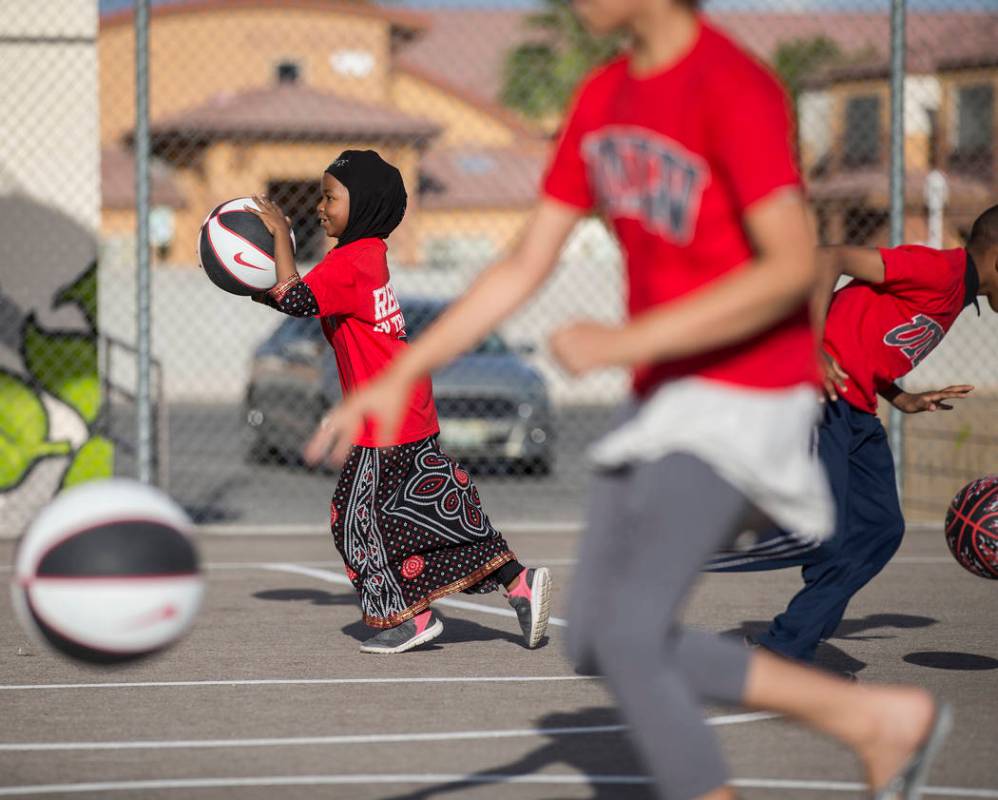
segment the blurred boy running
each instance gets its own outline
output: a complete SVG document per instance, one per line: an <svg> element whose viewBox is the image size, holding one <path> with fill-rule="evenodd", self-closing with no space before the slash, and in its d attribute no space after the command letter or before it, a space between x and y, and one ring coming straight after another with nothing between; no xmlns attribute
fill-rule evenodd
<svg viewBox="0 0 998 800"><path fill-rule="evenodd" d="M787 101L775 78L681 0L580 0L573 5L585 24L596 33L626 32L632 50L593 72L581 85L545 179L542 198L513 254L488 268L459 300L381 375L342 404L313 443L313 453L334 445L334 459L345 456L354 430L373 419L382 437L394 434L411 388L419 378L474 344L531 296L554 269L562 246L576 223L597 207L612 226L626 254L629 322L620 326L580 323L559 331L551 341L555 356L573 374L616 364L634 368L634 399L622 408L619 426L593 449L598 466L571 604L570 648L577 662L601 669L629 724L632 736L663 798L732 799L726 766L713 732L701 719L704 699L779 711L837 738L856 751L879 798L913 797L947 725L948 714L922 689L894 686L860 687L736 642L680 625L679 612L701 569L711 555L741 531L745 516L759 507L786 527L818 540L831 530L831 504L825 479L807 451L818 408L818 376L806 303L815 279L814 247L794 159Z"/></svg>

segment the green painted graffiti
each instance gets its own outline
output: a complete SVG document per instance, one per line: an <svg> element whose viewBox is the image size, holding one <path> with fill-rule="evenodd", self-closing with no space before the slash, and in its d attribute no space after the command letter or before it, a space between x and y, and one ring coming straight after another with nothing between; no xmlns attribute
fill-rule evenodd
<svg viewBox="0 0 998 800"><path fill-rule="evenodd" d="M35 464L43 458L73 455L61 483L63 488L93 479L109 477L113 474L114 447L112 442L92 431L101 411L102 400L97 357L96 296L97 266L95 261L70 285L59 290L54 299L54 307L72 303L79 306L87 320L89 331L82 333L44 330L31 314L22 327L22 356L24 365L31 377L30 382L0 370L0 492L8 492L19 486ZM75 453L69 441L49 441L49 419L38 389L51 395L75 410L88 426L89 437Z"/></svg>
<svg viewBox="0 0 998 800"><path fill-rule="evenodd" d="M69 454L72 448L69 442L48 442L48 417L43 404L37 395L23 382L13 375L0 371L0 490L6 491L18 486L33 465L40 458Z"/></svg>

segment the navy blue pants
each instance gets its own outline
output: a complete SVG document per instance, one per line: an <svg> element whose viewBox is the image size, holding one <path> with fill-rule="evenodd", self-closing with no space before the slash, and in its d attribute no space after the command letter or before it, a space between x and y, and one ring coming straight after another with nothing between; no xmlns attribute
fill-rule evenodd
<svg viewBox="0 0 998 800"><path fill-rule="evenodd" d="M893 460L885 430L876 415L860 411L841 399L826 404L818 436L818 455L826 469L836 507L836 526L832 537L819 547L796 559L756 562L743 571L765 570L801 565L805 586L791 601L787 609L773 620L767 632L757 640L762 646L789 657L806 661L813 660L818 643L831 636L841 621L851 598L881 570L899 548L904 532L904 522L897 493Z"/></svg>

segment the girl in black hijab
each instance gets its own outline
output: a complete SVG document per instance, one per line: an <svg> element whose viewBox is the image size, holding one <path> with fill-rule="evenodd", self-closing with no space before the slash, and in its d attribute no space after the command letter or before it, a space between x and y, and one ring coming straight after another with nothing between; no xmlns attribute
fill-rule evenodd
<svg viewBox="0 0 998 800"><path fill-rule="evenodd" d="M527 648L537 647L545 633L549 615L550 571L523 567L485 514L470 473L438 449L439 429L430 380L425 378L410 393L404 424L398 434L388 441L369 423L358 433L338 481L331 506L331 530L348 575L360 596L364 622L381 631L361 645L362 652L398 654L438 637L444 627L429 604L454 592L484 593L503 587L520 623ZM405 320L390 281L385 240L403 220L407 199L401 173L372 150L345 150L322 175L322 197L316 209L322 229L338 243L303 279L296 270L287 217L273 202L257 196L258 215L274 236L278 283L263 300L288 315L320 317L325 336L335 351L343 394L347 395L379 373L406 345ZM323 420L303 453L311 464L323 461L330 444Z"/></svg>
<svg viewBox="0 0 998 800"><path fill-rule="evenodd" d="M330 175L345 187L349 194L349 213L346 226L339 235L337 247L341 247L363 238L374 238L387 239L401 222L407 206L407 196L402 177L398 169L384 161L379 154L372 150L347 150L328 166L325 174Z"/></svg>

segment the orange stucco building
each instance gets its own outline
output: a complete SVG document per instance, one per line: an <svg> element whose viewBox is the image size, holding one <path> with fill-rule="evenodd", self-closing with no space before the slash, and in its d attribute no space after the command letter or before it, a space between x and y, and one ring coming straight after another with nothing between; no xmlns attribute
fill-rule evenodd
<svg viewBox="0 0 998 800"><path fill-rule="evenodd" d="M293 219L303 261L318 255L326 245L313 219L320 173L340 150L374 147L403 172L410 198L406 221L392 240L392 257L403 265L458 258L466 251L476 258L488 258L509 244L523 224L535 192L546 146L545 138L516 115L416 61L406 64L404 55L421 40L422 53L433 53L430 18L361 1L311 0L192 0L153 8L150 27L150 114L153 154L153 239L160 262L182 265L194 263L197 232L205 215L218 203L237 196L264 192L278 200ZM104 17L98 40L104 185L102 231L106 237L127 236L134 227L133 166L129 155L134 124L134 35L131 12Z"/></svg>

